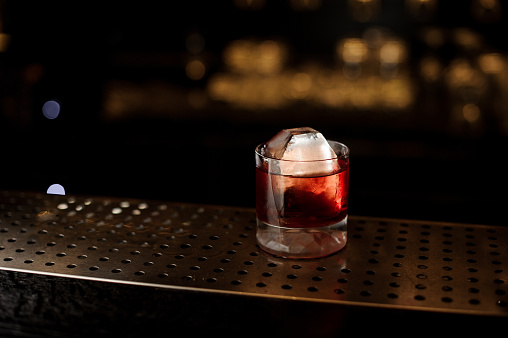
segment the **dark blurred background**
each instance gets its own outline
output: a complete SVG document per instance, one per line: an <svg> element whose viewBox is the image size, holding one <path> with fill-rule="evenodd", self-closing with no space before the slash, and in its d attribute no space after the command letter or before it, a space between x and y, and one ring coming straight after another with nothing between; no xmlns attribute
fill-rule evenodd
<svg viewBox="0 0 508 338"><path fill-rule="evenodd" d="M508 123L507 5L498 0L443 1L435 0L258 0L142 2L28 1L0 0L0 137L2 153L0 188L44 192L54 182L63 185L67 193L162 199L172 201L254 207L254 148L284 128L310 126L322 132L326 138L345 142L351 149L350 214L415 219L490 224L505 224ZM60 103L60 116L51 120L44 117L41 106L50 99Z"/></svg>

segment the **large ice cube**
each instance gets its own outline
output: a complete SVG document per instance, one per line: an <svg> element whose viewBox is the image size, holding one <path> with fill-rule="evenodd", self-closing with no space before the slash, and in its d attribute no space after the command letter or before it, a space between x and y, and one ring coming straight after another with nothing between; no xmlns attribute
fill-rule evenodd
<svg viewBox="0 0 508 338"><path fill-rule="evenodd" d="M323 135L315 129L306 127L301 128L285 129L276 134L271 140L266 143L265 151L264 155L281 161L276 165L270 171L285 175L289 175L306 177L333 174L337 169L337 161L331 160L337 157L333 149L332 149Z"/></svg>

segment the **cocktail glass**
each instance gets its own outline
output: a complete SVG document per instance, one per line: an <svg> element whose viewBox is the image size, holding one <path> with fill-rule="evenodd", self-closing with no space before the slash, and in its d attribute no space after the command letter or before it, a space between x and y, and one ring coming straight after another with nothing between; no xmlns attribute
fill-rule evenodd
<svg viewBox="0 0 508 338"><path fill-rule="evenodd" d="M262 249L272 254L288 258L314 258L326 256L338 251L346 245L347 239L347 218L349 183L349 150L347 146L335 141L327 141L337 156L332 158L314 161L297 161L278 159L269 157L264 150L266 146L262 144L255 149L256 167L256 192L257 242ZM324 175L305 174L317 165L332 169ZM290 176L284 168L295 168L299 170L292 170Z"/></svg>

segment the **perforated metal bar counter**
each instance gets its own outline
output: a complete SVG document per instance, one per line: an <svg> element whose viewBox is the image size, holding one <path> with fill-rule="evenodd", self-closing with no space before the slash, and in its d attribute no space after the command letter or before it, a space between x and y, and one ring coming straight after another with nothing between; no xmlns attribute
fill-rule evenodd
<svg viewBox="0 0 508 338"><path fill-rule="evenodd" d="M168 289L178 292L191 291L199 295L207 295L294 301L362 308L410 310L438 313L467 314L477 316L508 317L508 227L456 224L350 216L348 227L348 245L340 252L320 259L290 260L272 256L260 250L255 242L255 213L252 209L101 197L47 195L30 192L5 192L0 192L0 270L110 283Z"/></svg>

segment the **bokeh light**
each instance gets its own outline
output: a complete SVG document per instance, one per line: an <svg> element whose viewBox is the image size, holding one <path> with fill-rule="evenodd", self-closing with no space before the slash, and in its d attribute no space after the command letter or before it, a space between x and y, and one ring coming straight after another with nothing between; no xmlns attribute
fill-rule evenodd
<svg viewBox="0 0 508 338"><path fill-rule="evenodd" d="M234 2L235 6L239 9L246 10L259 10L264 8L266 3L266 0L234 0Z"/></svg>
<svg viewBox="0 0 508 338"><path fill-rule="evenodd" d="M406 47L402 41L395 40L391 40L384 43L379 52L379 58L381 63L396 64L400 63L404 61L406 57Z"/></svg>
<svg viewBox="0 0 508 338"><path fill-rule="evenodd" d="M65 195L65 190L63 186L59 184L52 184L47 190L47 194Z"/></svg>
<svg viewBox="0 0 508 338"><path fill-rule="evenodd" d="M187 63L185 70L187 76L192 80L199 80L203 78L205 74L206 70L206 68L202 60L192 60Z"/></svg>
<svg viewBox="0 0 508 338"><path fill-rule="evenodd" d="M368 49L366 44L364 40L357 38L348 38L340 41L337 49L339 56L345 63L350 63L355 64L359 63L363 61L367 58Z"/></svg>
<svg viewBox="0 0 508 338"><path fill-rule="evenodd" d="M438 58L432 56L428 56L423 58L420 62L420 74L423 80L427 82L435 82L439 80L441 76L443 69L441 62Z"/></svg>
<svg viewBox="0 0 508 338"><path fill-rule="evenodd" d="M322 0L289 0L289 4L292 9L296 11L313 11L318 9L321 8L322 4Z"/></svg>
<svg viewBox="0 0 508 338"><path fill-rule="evenodd" d="M502 16L502 8L501 4L499 0L473 0L471 3L471 10L472 14L476 19L478 21L484 23L490 23L494 22L499 21Z"/></svg>
<svg viewBox="0 0 508 338"><path fill-rule="evenodd" d="M0 32L0 52L4 52L7 51L8 48L11 40L11 36L8 34Z"/></svg>
<svg viewBox="0 0 508 338"><path fill-rule="evenodd" d="M361 22L367 22L373 20L378 14L381 8L381 4L379 0L348 0L348 5L350 14L356 21Z"/></svg>
<svg viewBox="0 0 508 338"><path fill-rule="evenodd" d="M421 22L429 21L435 17L436 11L438 7L438 0L406 0L405 3L407 9L415 19Z"/></svg>
<svg viewBox="0 0 508 338"><path fill-rule="evenodd" d="M474 123L478 121L481 115L481 112L479 108L476 104L467 104L463 107L462 111L464 119L470 123Z"/></svg>
<svg viewBox="0 0 508 338"><path fill-rule="evenodd" d="M505 61L500 53L484 53L479 56L478 61L480 67L482 71L488 74L496 74L500 73L504 70L505 66Z"/></svg>
<svg viewBox="0 0 508 338"><path fill-rule="evenodd" d="M43 115L47 118L49 119L53 119L57 118L60 112L60 104L55 101L51 100L46 102L45 102L42 108Z"/></svg>

